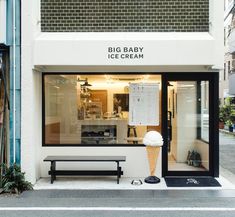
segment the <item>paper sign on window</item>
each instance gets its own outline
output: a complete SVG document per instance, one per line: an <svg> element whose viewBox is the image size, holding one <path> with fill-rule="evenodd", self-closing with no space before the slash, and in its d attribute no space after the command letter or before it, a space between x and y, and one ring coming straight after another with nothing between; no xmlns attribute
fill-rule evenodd
<svg viewBox="0 0 235 217"><path fill-rule="evenodd" d="M130 84L129 93L129 125L142 125L155 126L159 125L159 84L147 83L132 83L134 84Z"/></svg>

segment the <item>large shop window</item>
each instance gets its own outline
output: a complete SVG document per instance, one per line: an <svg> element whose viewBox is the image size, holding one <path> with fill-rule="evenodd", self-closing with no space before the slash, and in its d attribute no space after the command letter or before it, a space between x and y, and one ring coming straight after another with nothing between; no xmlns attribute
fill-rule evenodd
<svg viewBox="0 0 235 217"><path fill-rule="evenodd" d="M96 146L103 145L107 146L112 145L141 145L143 136L148 130L153 129L157 130L161 132L160 114L161 75L129 74L109 74L111 75L95 74L43 74L43 86L44 90L43 99L43 145L75 145Z"/></svg>

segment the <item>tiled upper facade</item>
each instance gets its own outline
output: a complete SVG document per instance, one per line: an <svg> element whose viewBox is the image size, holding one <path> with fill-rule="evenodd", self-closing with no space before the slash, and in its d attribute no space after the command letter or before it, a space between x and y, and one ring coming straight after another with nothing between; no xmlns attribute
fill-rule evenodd
<svg viewBox="0 0 235 217"><path fill-rule="evenodd" d="M41 31L44 32L209 32L209 0L41 0Z"/></svg>

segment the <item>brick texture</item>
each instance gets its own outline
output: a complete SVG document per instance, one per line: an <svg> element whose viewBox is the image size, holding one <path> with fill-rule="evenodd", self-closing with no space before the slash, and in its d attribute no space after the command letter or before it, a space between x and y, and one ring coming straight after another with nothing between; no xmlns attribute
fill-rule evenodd
<svg viewBox="0 0 235 217"><path fill-rule="evenodd" d="M41 0L41 31L44 32L208 32L209 28L209 0Z"/></svg>

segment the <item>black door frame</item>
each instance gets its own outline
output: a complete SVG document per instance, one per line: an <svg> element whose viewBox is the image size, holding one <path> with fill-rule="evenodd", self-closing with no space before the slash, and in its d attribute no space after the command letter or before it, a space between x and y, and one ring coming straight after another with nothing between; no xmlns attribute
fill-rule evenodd
<svg viewBox="0 0 235 217"><path fill-rule="evenodd" d="M162 150L162 177L171 176L208 176L219 177L219 131L218 127L219 119L218 121L219 107L219 72L199 73L201 72L194 73L186 72L184 73L163 73L162 76L162 135L164 140L164 144ZM168 123L167 118L168 98L167 100L168 92L167 83L171 81L204 81L209 81L209 171L168 171L168 148L167 144L168 136Z"/></svg>

